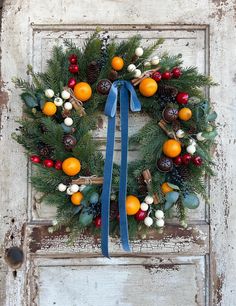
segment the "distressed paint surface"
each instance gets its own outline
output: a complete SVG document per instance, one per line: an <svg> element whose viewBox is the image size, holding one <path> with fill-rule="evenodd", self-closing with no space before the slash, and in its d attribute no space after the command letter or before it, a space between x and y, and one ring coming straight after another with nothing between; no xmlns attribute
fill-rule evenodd
<svg viewBox="0 0 236 306"><path fill-rule="evenodd" d="M184 0L180 1L140 0L135 2L128 0L111 1L107 0L94 2L69 0L55 1L18 0L14 1L5 0L3 8L3 17L1 38L2 46L1 73L2 83L0 109L1 120L0 151L1 160L0 256L1 277L0 306L39 305L47 305L45 296L49 294L50 306L54 303L55 285L65 289L65 294L71 291L71 298L75 297L74 281L78 280L80 270L88 282L88 288L94 288L95 280L89 274L90 267L121 275L118 284L111 289L123 290L120 298L124 297L123 305L136 305L134 301L129 301L127 293L124 289L125 278L130 272L132 284L138 282L131 263L137 263L137 274L145 275L145 279L152 279L160 288L161 305L180 303L188 305L222 305L231 306L235 304L236 261L236 227L235 223L236 209L233 205L236 194L235 190L236 180L235 171L236 139L235 103L236 94L233 89L236 82L235 69L236 63L234 47L236 39L235 25L236 15L236 2L228 0ZM190 229L181 231L174 225L167 226L166 233L151 236L142 242L134 241L134 253L129 260L120 252L117 240L112 240L111 246L119 264L113 258L109 265L107 260L97 257L99 249L99 239L80 237L73 247L67 247L65 232L49 235L45 226L50 216L46 211L42 217L36 215L37 211L33 208L33 196L27 182L27 161L20 146L11 139L11 134L17 126L13 120L22 116L21 103L11 81L11 77L15 75L26 77L25 68L28 63L44 64L40 57L44 50L49 52L54 38L59 34L72 36L76 39L76 32L85 26L88 31L95 27L90 25L111 24L108 28L117 32L120 36L128 35L129 30L141 25L142 34L158 37L163 36L167 38L167 44L174 54L178 50L184 53L188 64L196 64L202 71L209 72L221 86L210 90L210 96L216 110L219 114L219 133L217 149L215 155L217 160L216 175L210 182L210 226L207 225L208 215L200 213L192 222ZM6 264L4 258L5 250L13 246L20 246L26 254L24 263L17 271ZM145 264L142 260L137 262L140 256L157 261L158 269L154 268L151 276L144 270ZM50 278L61 274L72 283L51 283ZM186 294L175 299L181 284L187 286ZM117 265L123 267L126 261L128 271L118 270ZM170 258L179 269L171 269ZM161 265L157 258L164 258L165 265ZM172 284L170 294L167 290L166 284ZM100 290L95 288L91 298ZM99 281L102 273L98 272L96 276ZM202 264L198 271L197 259ZM113 24L124 24L123 28ZM156 292L152 292L151 297L155 297ZM92 257L86 262L86 256ZM192 263L186 266L186 260ZM189 38L196 36L195 40ZM156 264L150 263L151 267Z"/></svg>

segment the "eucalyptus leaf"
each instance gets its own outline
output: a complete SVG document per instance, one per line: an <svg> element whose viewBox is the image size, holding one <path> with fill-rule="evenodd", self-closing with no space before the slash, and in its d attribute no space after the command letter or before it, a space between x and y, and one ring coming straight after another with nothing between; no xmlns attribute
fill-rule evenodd
<svg viewBox="0 0 236 306"><path fill-rule="evenodd" d="M177 185L167 182L168 186L176 190L180 190L180 189Z"/></svg>
<svg viewBox="0 0 236 306"><path fill-rule="evenodd" d="M195 209L199 206L200 202L198 197L194 194L192 193L188 193L190 194L185 194L183 197L182 202L183 206L190 209Z"/></svg>
<svg viewBox="0 0 236 306"><path fill-rule="evenodd" d="M217 132L218 131L214 130L210 132L203 132L202 135L205 139L213 139L217 136Z"/></svg>
<svg viewBox="0 0 236 306"><path fill-rule="evenodd" d="M78 205L80 206L75 207L74 211L74 215L78 214L81 210L83 206L82 205Z"/></svg>
<svg viewBox="0 0 236 306"><path fill-rule="evenodd" d="M171 191L173 192L168 192L165 196L166 201L171 203L175 203L178 199L179 197L179 193L175 191Z"/></svg>
<svg viewBox="0 0 236 306"><path fill-rule="evenodd" d="M21 96L21 98L25 103L28 107L33 108L38 106L38 103L36 98L30 94L28 93L23 93L19 96Z"/></svg>
<svg viewBox="0 0 236 306"><path fill-rule="evenodd" d="M81 213L79 217L79 223L83 226L85 227L92 223L93 217L93 215L88 212L88 211L84 209Z"/></svg>
<svg viewBox="0 0 236 306"><path fill-rule="evenodd" d="M164 210L166 211L170 209L170 208L175 204L167 201L166 201L164 205Z"/></svg>
<svg viewBox="0 0 236 306"><path fill-rule="evenodd" d="M210 121L215 121L217 117L217 113L215 111L211 113L207 116L207 120Z"/></svg>

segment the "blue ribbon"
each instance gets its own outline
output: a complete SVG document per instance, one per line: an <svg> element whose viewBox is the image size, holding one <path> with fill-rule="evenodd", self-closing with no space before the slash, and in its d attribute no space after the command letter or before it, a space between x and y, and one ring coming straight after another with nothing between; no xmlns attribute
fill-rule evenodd
<svg viewBox="0 0 236 306"><path fill-rule="evenodd" d="M141 104L132 85L129 81L119 80L113 83L106 101L105 113L108 117L107 142L106 149L106 156L104 170L104 178L103 189L101 198L102 208L102 228L101 232L102 246L102 254L109 258L108 242L109 238L109 228L110 206L110 197L112 181L113 163L115 136L116 114L117 104L119 95L120 101L121 131L121 159L120 172L119 195L120 232L122 246L125 251L130 251L128 232L128 226L126 210L127 175L128 143L128 123L129 105L132 112L136 112L141 110Z"/></svg>

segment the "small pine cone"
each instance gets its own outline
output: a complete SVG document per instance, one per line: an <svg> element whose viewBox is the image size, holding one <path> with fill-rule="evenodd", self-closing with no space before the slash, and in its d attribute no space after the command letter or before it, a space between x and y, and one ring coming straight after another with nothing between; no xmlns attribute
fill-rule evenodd
<svg viewBox="0 0 236 306"><path fill-rule="evenodd" d="M95 83L99 75L100 70L99 65L96 61L92 61L92 62L88 64L87 69L87 77L88 83L92 84Z"/></svg>
<svg viewBox="0 0 236 306"><path fill-rule="evenodd" d="M176 120L172 122L172 128L174 132L176 132L180 129L181 125L179 121L177 120Z"/></svg>
<svg viewBox="0 0 236 306"><path fill-rule="evenodd" d="M178 172L180 176L181 176L183 180L187 180L190 179L191 173L188 167L183 165L182 165L178 167Z"/></svg>
<svg viewBox="0 0 236 306"><path fill-rule="evenodd" d="M43 134L49 131L47 129L46 127L42 122L39 127L40 127L40 129Z"/></svg>
<svg viewBox="0 0 236 306"><path fill-rule="evenodd" d="M178 90L174 87L167 85L160 84L158 88L158 95L160 96L164 95L165 96L173 97L175 98L178 93Z"/></svg>
<svg viewBox="0 0 236 306"><path fill-rule="evenodd" d="M113 220L117 218L119 214L119 209L118 202L116 201L111 201L110 206L110 220Z"/></svg>
<svg viewBox="0 0 236 306"><path fill-rule="evenodd" d="M138 181L139 191L140 195L146 195L148 190L147 191L147 186L144 180L144 177L141 175L140 175L137 180Z"/></svg>
<svg viewBox="0 0 236 306"><path fill-rule="evenodd" d="M189 128L187 132L189 133L187 134L196 134L197 130L197 127L195 125L191 125L190 127L189 125Z"/></svg>
<svg viewBox="0 0 236 306"><path fill-rule="evenodd" d="M49 146L45 144L40 143L38 146L39 154L41 156L46 158L47 156L47 158L51 157L52 153L52 148Z"/></svg>
<svg viewBox="0 0 236 306"><path fill-rule="evenodd" d="M114 70L111 70L108 76L108 79L113 82L114 81L117 79L118 79L118 72Z"/></svg>

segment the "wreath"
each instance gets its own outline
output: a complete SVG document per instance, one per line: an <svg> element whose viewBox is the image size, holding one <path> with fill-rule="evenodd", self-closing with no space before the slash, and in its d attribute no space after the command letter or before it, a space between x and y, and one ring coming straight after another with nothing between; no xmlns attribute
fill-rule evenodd
<svg viewBox="0 0 236 306"><path fill-rule="evenodd" d="M96 32L84 42L82 49L69 40L64 40L64 45L54 47L45 72L35 73L30 65L27 72L31 79L29 82L19 78L14 79L15 86L22 89L21 98L25 104L24 110L25 116L20 122L19 132L12 134L17 142L23 145L33 165L33 174L30 180L35 189L43 194L40 201L57 207L57 217L48 231L52 232L64 225L73 238L82 232L97 234L101 229L103 254L108 256L108 236L120 233L123 249L129 250L128 235L134 237L151 228L158 231L166 225L164 220L178 217L181 226L187 227L187 211L199 207L199 194L207 201L205 175L213 175L212 167L213 163L210 152L217 134L215 125L216 113L212 111L202 87L216 85L209 76L199 74L196 67L182 67L182 54L172 56L166 53L156 56L158 47L164 42L159 38L155 43L146 47L141 47L142 36L136 35L121 43L110 38L107 32ZM134 111L141 111L148 116L149 120L138 132L128 138L128 119L129 110ZM117 129L115 116L120 113L121 147L121 163L113 165L115 134ZM108 127L105 159L101 149L105 141L99 141L93 134L104 123L103 110L108 117ZM128 145L138 152L138 157L127 165L127 155Z"/></svg>

